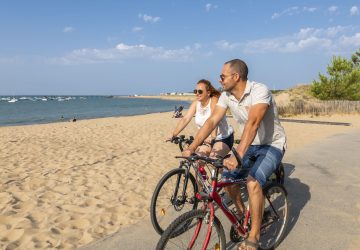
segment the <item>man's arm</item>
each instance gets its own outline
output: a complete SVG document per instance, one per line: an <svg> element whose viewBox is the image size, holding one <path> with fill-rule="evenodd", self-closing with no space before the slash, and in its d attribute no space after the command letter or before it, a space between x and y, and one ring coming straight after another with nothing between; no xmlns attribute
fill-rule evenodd
<svg viewBox="0 0 360 250"><path fill-rule="evenodd" d="M203 142L210 134L219 123L226 113L226 108L221 107L217 105L211 115L204 124L202 128L200 129L196 135L194 140L187 150L185 150L183 154L184 156L189 155L195 151L199 145L201 145Z"/></svg>
<svg viewBox="0 0 360 250"><path fill-rule="evenodd" d="M241 138L240 143L237 148L237 151L242 158L253 141L256 135L261 122L263 119L267 110L268 110L269 105L265 103L258 103L260 104L253 105L249 110L248 120L245 125Z"/></svg>
<svg viewBox="0 0 360 250"><path fill-rule="evenodd" d="M256 135L261 122L263 119L267 110L268 110L269 105L265 103L260 103L252 106L249 110L248 120L245 125L241 138L240 143L237 148L236 150L240 156L242 158L253 141ZM224 165L230 169L235 169L237 166L239 164L234 156L224 160Z"/></svg>

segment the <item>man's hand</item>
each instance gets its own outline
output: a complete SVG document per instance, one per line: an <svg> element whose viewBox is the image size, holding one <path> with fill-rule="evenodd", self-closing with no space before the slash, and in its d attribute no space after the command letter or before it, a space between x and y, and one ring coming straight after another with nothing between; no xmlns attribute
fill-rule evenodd
<svg viewBox="0 0 360 250"><path fill-rule="evenodd" d="M190 157L194 152L194 150L192 150L188 148L189 149L185 149L182 153L182 156L186 157Z"/></svg>
<svg viewBox="0 0 360 250"><path fill-rule="evenodd" d="M211 143L212 141L210 137L208 137L204 142L205 145L211 145Z"/></svg>
<svg viewBox="0 0 360 250"><path fill-rule="evenodd" d="M238 163L235 157L236 156L231 156L230 158L224 159L223 164L226 167L230 170L232 170L236 169L236 168L238 165Z"/></svg>

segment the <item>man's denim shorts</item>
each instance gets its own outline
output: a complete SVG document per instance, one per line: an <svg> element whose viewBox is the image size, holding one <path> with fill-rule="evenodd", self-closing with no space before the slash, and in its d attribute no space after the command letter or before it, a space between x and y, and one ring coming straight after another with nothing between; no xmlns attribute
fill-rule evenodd
<svg viewBox="0 0 360 250"><path fill-rule="evenodd" d="M279 149L269 145L251 145L248 149L242 160L242 168L231 171L224 169L222 176L223 179L238 179L247 177L248 174L258 181L263 188L267 180L276 169L280 163L283 156L283 152Z"/></svg>

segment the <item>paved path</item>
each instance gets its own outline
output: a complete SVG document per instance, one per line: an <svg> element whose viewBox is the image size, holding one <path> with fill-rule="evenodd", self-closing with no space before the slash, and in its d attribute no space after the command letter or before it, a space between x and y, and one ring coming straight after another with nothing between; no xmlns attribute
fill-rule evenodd
<svg viewBox="0 0 360 250"><path fill-rule="evenodd" d="M295 153L287 155L284 160L287 177L285 185L289 193L290 209L290 218L286 237L278 249L282 250L289 249L295 250L310 249L324 250L335 249L360 249L360 131L355 129L352 133L335 135ZM154 249L159 238L153 229L149 217L142 222L125 228L114 234L82 248L87 250L104 249L132 249ZM229 241L229 224L224 225L229 249L238 249Z"/></svg>

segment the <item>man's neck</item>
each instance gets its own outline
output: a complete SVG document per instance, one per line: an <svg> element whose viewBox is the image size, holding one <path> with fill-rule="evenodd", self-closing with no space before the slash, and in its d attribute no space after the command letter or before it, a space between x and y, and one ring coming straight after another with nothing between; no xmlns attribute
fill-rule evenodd
<svg viewBox="0 0 360 250"><path fill-rule="evenodd" d="M240 100L244 93L246 86L247 81L239 81L236 85L231 91L231 93L236 99L240 101Z"/></svg>

